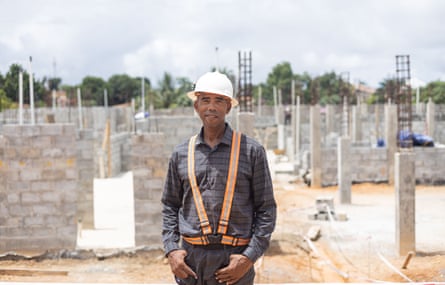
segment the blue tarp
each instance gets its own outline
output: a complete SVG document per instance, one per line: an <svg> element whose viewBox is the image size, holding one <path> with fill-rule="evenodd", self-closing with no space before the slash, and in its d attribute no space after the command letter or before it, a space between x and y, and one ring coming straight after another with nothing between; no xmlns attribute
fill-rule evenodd
<svg viewBox="0 0 445 285"><path fill-rule="evenodd" d="M415 146L426 146L430 147L434 146L434 142L432 138L426 135L414 133L410 133L406 131L400 131L399 139L400 141L401 146L408 146L409 142L412 141L412 145Z"/></svg>

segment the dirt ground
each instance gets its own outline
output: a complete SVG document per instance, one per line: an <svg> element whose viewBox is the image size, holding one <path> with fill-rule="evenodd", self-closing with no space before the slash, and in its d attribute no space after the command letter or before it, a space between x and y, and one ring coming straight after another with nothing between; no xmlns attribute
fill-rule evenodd
<svg viewBox="0 0 445 285"><path fill-rule="evenodd" d="M339 243L335 242L330 232L333 223L342 223L346 226L348 222L315 221L308 218L308 214L315 212L315 198L322 196L336 196L337 187L327 187L319 189L309 188L303 184L289 179L275 184L275 194L279 208L277 228L274 234L270 249L256 264L256 283L304 283L313 282L317 283L330 282L340 283L385 281L390 282L445 282L445 245L429 252L417 252L407 263L406 269L402 269L402 265L407 261L406 256L399 257L394 254L383 255L378 251L372 251L367 241L361 242L347 227L341 228L345 233ZM67 253L65 258L60 253L52 258L36 258L29 260L4 254L0 261L0 281L17 282L65 282L88 283L165 283L174 284L170 269L160 250L143 248L136 250L113 252L84 252L76 256ZM352 186L352 194L355 199L362 199L372 204L394 196L394 188L384 184L357 184ZM445 201L445 187L430 187L416 186L416 193L436 195ZM314 233L313 229L320 230L320 236L314 235L311 242L308 233ZM445 218L442 226L445 227Z"/></svg>

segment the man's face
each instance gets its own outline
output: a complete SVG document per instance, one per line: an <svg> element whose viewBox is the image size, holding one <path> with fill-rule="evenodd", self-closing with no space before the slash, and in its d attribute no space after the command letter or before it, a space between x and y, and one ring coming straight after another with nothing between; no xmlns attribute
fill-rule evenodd
<svg viewBox="0 0 445 285"><path fill-rule="evenodd" d="M194 103L194 107L196 111L199 115L204 125L210 126L214 126L226 123L225 122L225 117L229 112L231 108L231 102L229 98L225 96L216 94L199 92L197 95L197 99Z"/></svg>

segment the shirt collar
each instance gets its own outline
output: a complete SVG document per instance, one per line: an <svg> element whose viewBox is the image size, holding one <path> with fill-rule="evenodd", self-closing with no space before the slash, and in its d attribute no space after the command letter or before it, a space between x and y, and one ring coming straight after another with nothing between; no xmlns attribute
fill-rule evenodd
<svg viewBox="0 0 445 285"><path fill-rule="evenodd" d="M220 143L226 144L227 145L231 145L233 132L232 128L229 126L227 122L225 123L225 127L226 125L224 135ZM201 129L196 141L197 144L204 144L203 133L204 129L202 126Z"/></svg>

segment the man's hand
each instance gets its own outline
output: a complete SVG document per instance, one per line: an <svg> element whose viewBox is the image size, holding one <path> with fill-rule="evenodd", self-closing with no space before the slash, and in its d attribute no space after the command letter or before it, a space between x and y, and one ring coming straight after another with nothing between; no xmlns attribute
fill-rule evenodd
<svg viewBox="0 0 445 285"><path fill-rule="evenodd" d="M171 251L168 255L168 260L172 271L175 276L182 279L186 279L190 275L197 279L197 275L196 274L185 262L185 258L187 254L188 253L184 250L173 250L175 251Z"/></svg>
<svg viewBox="0 0 445 285"><path fill-rule="evenodd" d="M228 285L234 284L244 276L249 270L253 266L253 262L245 256L240 254L234 254L230 256L230 261L228 266L220 269L215 273L216 279L221 283L225 283Z"/></svg>

